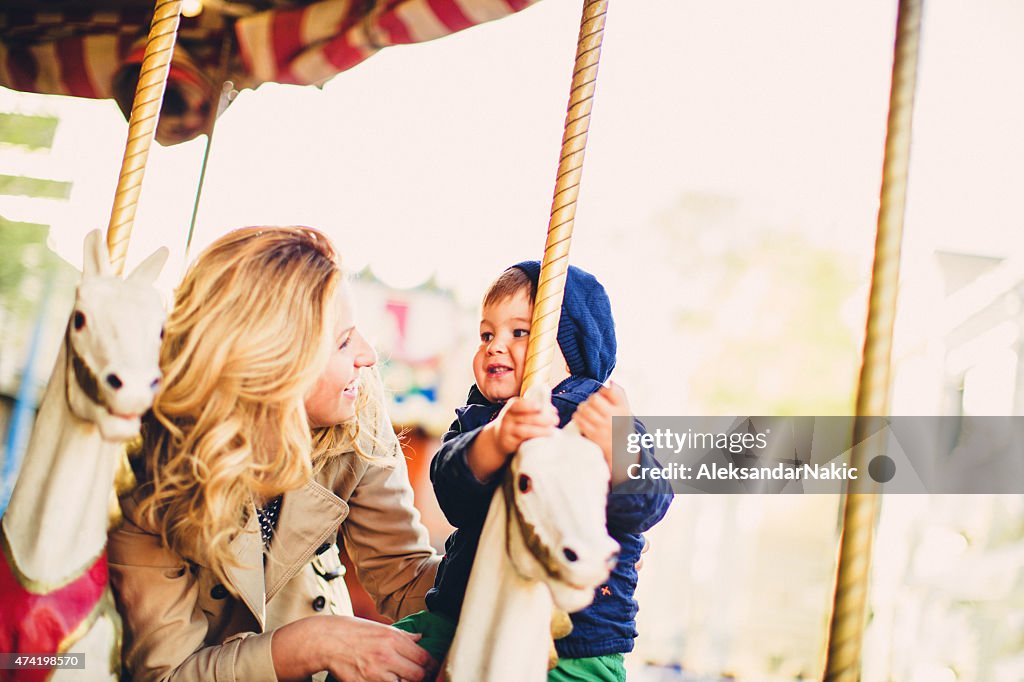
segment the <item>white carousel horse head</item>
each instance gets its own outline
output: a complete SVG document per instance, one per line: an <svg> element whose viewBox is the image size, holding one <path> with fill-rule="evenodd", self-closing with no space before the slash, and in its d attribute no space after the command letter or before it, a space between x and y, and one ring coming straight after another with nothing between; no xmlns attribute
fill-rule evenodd
<svg viewBox="0 0 1024 682"><path fill-rule="evenodd" d="M512 564L522 576L546 582L557 607L569 612L579 611L591 603L596 588L607 578L617 559L619 546L606 532L606 502L610 475L600 447L579 435L572 426L546 437L534 439L524 443L512 461L507 487L511 489L509 532L509 553Z"/></svg>
<svg viewBox="0 0 1024 682"><path fill-rule="evenodd" d="M165 314L159 294L152 286L169 254L166 248L158 249L124 279L113 274L102 235L98 229L88 234L85 241L83 272L66 336L67 366L67 400L72 413L79 418L96 424L104 440L119 442L129 439L138 433L141 415L149 408L160 382L159 351Z"/></svg>
<svg viewBox="0 0 1024 682"><path fill-rule="evenodd" d="M117 680L121 626L109 588L105 583L108 510L121 443L138 433L141 414L150 407L159 382L159 351L164 312L161 298L152 285L168 254L160 248L125 279L112 273L101 234L96 230L86 237L83 273L61 351L43 397L19 476L0 526L0 581L9 586L0 600L0 642L22 641L28 632L40 653L56 654L66 646L91 660L89 679ZM82 679L81 671L59 669L44 673L48 680Z"/></svg>
<svg viewBox="0 0 1024 682"><path fill-rule="evenodd" d="M606 532L606 505L610 475L599 446L581 437L573 423L551 435L523 443L513 459L501 490L495 494L484 525L455 636L441 675L446 682L501 682L545 679L553 650L549 632L566 632L567 620L554 626L552 604L563 611L576 612L588 606L616 563L619 546ZM551 399L527 393L527 399Z"/></svg>

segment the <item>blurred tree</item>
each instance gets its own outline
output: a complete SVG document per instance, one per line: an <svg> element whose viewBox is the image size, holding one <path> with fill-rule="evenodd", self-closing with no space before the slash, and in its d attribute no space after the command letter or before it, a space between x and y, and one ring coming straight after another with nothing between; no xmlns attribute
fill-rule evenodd
<svg viewBox="0 0 1024 682"><path fill-rule="evenodd" d="M59 332L68 299L77 279L77 272L47 247L49 227L43 224L11 221L0 214L0 350L0 393L14 394L19 382L23 363L28 354L30 331L40 315L45 314L47 352L55 347L50 338ZM33 152L46 151L52 146L59 120L49 116L34 116L12 113L0 113L0 145ZM0 175L0 195L14 195L45 200L66 200L70 195L71 183L52 180L14 175ZM46 312L42 302L48 285L57 298ZM49 353L44 353L41 362L49 362Z"/></svg>
<svg viewBox="0 0 1024 682"><path fill-rule="evenodd" d="M30 149L51 149L59 120L55 117L45 116L32 116L14 113L0 113L0 142L26 147Z"/></svg>
<svg viewBox="0 0 1024 682"><path fill-rule="evenodd" d="M823 415L852 413L859 354L858 333L844 317L865 275L859 277L846 255L812 241L797 225L780 226L732 197L701 193L686 194L658 219L661 247L649 252L667 260L678 275L679 305L675 313L680 334L688 340L685 352L701 354L688 383L694 401L710 413L733 414Z"/></svg>
<svg viewBox="0 0 1024 682"><path fill-rule="evenodd" d="M49 228L45 225L9 221L0 215L0 253L4 254L0 261L0 305L9 313L20 316L31 313L34 302L25 296L22 290L22 284L28 272L45 269L46 238Z"/></svg>

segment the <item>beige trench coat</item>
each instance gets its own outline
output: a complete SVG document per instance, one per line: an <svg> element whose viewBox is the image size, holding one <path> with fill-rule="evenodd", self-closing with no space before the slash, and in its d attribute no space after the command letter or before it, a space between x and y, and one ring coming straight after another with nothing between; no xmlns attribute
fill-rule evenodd
<svg viewBox="0 0 1024 682"><path fill-rule="evenodd" d="M125 522L110 534L108 550L111 582L124 623L123 662L132 680L140 682L159 680L218 682L276 682L271 655L273 629L304 617L328 613L352 615L344 579L331 574L342 571L335 539L343 542L356 568L357 576L385 616L396 618L424 609L423 595L432 586L438 560L412 503L413 495L400 449L395 441L390 468L368 463L351 452L333 458L311 483L283 496L277 527L265 559L255 513L250 513L246 531L236 537L231 546L243 567L227 570L231 590L220 584L211 570L190 563L162 545L159 536L141 529L132 500L122 499Z"/></svg>

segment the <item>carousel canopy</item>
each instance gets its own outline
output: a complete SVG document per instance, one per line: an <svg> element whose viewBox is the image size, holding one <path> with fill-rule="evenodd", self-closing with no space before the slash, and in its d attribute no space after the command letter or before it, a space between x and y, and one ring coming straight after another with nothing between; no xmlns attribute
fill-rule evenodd
<svg viewBox="0 0 1024 682"><path fill-rule="evenodd" d="M186 141L204 132L223 81L231 80L237 88L253 88L264 82L318 85L388 46L428 41L520 11L538 0L329 0L290 2L263 0L232 2L224 0L190 0L181 21L157 136L162 145ZM57 0L50 2L15 0L0 7L0 85L20 91L94 98L115 98L127 116L137 81L154 5L150 0Z"/></svg>

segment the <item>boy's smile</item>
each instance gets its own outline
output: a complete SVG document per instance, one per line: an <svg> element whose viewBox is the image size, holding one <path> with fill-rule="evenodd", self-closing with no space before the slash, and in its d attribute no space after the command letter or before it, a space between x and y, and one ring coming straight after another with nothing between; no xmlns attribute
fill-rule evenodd
<svg viewBox="0 0 1024 682"><path fill-rule="evenodd" d="M474 376L478 387L485 397L492 402L501 402L519 394L522 383L533 307L524 289L497 302L483 307L480 329L480 344L473 360Z"/></svg>
<svg viewBox="0 0 1024 682"><path fill-rule="evenodd" d="M492 376L496 377L513 371L513 368L507 365L498 363L494 363L487 366L487 373Z"/></svg>

